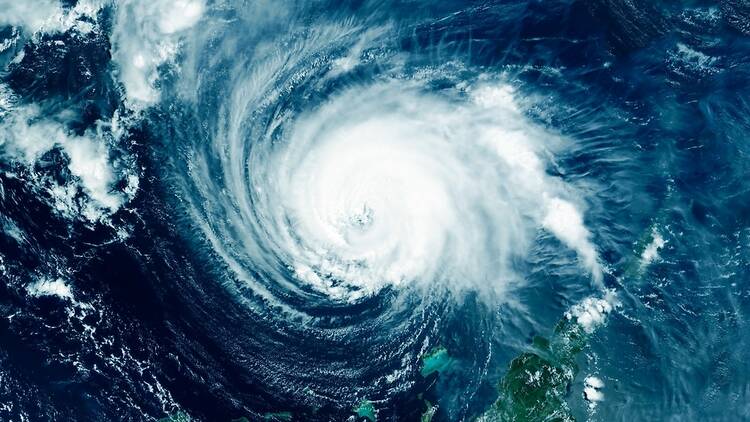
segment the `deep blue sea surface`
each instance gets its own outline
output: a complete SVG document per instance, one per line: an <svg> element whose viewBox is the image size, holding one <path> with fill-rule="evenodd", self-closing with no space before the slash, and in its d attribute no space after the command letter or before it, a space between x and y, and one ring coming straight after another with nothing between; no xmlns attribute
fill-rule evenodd
<svg viewBox="0 0 750 422"><path fill-rule="evenodd" d="M745 1L546 0L540 1L0 0L0 421L750 421L750 4Z"/></svg>

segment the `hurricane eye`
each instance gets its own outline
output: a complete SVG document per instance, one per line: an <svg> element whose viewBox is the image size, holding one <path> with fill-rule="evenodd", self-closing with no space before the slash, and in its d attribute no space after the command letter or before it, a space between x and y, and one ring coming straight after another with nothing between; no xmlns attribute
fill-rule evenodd
<svg viewBox="0 0 750 422"><path fill-rule="evenodd" d="M348 220L353 227L362 230L366 230L372 225L374 217L374 212L367 204L363 204L360 210L356 210L350 215Z"/></svg>

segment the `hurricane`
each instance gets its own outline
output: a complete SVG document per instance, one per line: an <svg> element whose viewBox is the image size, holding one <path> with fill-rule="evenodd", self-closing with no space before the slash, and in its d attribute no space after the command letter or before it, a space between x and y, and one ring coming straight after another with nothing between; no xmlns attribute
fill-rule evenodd
<svg viewBox="0 0 750 422"><path fill-rule="evenodd" d="M29 3L0 0L0 313L0 419L11 421L479 421L740 420L748 417L747 273L750 239L748 172L750 9L739 1L662 3L609 0L488 1L44 0Z"/></svg>

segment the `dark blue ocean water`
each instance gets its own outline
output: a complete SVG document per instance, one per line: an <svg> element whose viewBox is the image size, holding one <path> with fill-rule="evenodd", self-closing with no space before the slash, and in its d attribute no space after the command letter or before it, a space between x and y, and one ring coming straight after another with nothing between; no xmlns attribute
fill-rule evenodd
<svg viewBox="0 0 750 422"><path fill-rule="evenodd" d="M47 2L29 10L0 2L0 420L299 420L457 421L464 420L742 420L750 418L749 280L750 254L750 142L750 5L735 0L667 2L600 0L403 2L335 1ZM345 242L315 243L332 228L343 227ZM482 141L499 132L498 156ZM553 212L561 201L570 207L561 220ZM351 244L365 252L349 260ZM588 305L602 299L598 313Z"/></svg>

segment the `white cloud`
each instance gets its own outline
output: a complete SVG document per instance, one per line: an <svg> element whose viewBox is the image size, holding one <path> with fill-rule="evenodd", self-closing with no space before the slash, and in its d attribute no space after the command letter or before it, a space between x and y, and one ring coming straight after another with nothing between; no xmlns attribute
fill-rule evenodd
<svg viewBox="0 0 750 422"><path fill-rule="evenodd" d="M113 60L118 64L118 76L124 87L130 106L137 109L159 101L160 95L156 85L159 78L158 68L174 59L179 50L181 33L194 26L201 19L206 7L203 0L126 0L118 4L115 23L112 36L113 48Z"/></svg>
<svg viewBox="0 0 750 422"><path fill-rule="evenodd" d="M60 148L69 159L68 170L76 178L63 186L44 178L39 178L36 182L45 186L53 201L53 207L62 214L68 216L78 216L90 221L98 221L115 212L134 195L137 187L137 176L134 181L131 173L128 178L128 185L135 184L129 193L115 191L113 186L120 177L111 162L108 144L101 134L90 131L81 136L71 133L64 124L48 117L43 117L39 108L33 105L11 107L4 111L5 117L0 122L0 146L3 152L2 157L5 161L19 163L31 168L43 154L55 148ZM81 204L77 199L77 193L80 189L88 198Z"/></svg>

